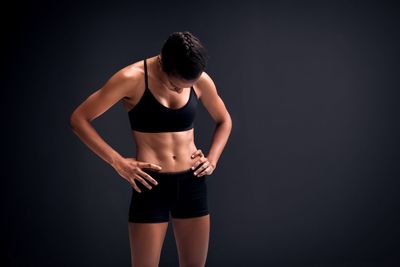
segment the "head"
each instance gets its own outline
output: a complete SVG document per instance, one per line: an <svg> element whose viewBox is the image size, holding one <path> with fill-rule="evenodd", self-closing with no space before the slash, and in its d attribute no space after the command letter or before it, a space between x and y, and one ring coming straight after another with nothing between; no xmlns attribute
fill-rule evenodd
<svg viewBox="0 0 400 267"><path fill-rule="evenodd" d="M188 31L184 31L182 32L173 32L164 43L161 52L161 61L162 69L167 75L170 82L174 87L181 88L188 86L189 87L199 78L206 67L208 58L207 51L200 42L200 40Z"/></svg>

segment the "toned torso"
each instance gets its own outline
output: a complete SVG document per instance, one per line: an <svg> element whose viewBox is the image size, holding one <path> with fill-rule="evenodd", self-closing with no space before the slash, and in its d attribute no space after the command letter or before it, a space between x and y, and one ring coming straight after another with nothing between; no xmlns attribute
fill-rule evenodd
<svg viewBox="0 0 400 267"><path fill-rule="evenodd" d="M132 130L132 135L136 145L136 160L157 164L162 167L161 172L173 172L186 170L192 167L198 158L192 159L191 156L197 149L194 140L194 128L186 131L174 132L146 133ZM179 93L169 90L162 85L156 74L157 61L156 56L147 59L148 87L159 103L169 108L177 109L185 105L189 98L190 88L185 88ZM142 81L139 81L137 86L128 97L122 99L122 102L127 112L133 108L139 101L145 89L144 70L142 60L125 68L136 68L143 72ZM193 87L198 97L202 96L195 83Z"/></svg>

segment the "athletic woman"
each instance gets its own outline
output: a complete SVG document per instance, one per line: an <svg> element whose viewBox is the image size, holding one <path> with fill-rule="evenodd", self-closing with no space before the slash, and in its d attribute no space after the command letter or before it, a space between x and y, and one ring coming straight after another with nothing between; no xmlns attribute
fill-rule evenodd
<svg viewBox="0 0 400 267"><path fill-rule="evenodd" d="M150 266L158 266L170 214L177 246L180 266L205 266L208 250L210 227L210 217L207 194L207 181L214 170L226 144L232 128L232 120L220 96L213 81L205 71L207 60L206 50L198 38L189 32L173 32L165 42L160 54L138 61L119 70L106 82L104 86L92 94L74 110L71 116L71 127L81 140L95 153L114 168L119 175L132 185L132 197L130 202L128 227L131 252L131 262L133 267ZM136 157L132 158L123 157L105 142L94 129L90 122L102 114L120 100L126 109L136 147ZM212 144L206 157L194 142L194 122L197 108L200 101L216 123L213 135Z"/></svg>

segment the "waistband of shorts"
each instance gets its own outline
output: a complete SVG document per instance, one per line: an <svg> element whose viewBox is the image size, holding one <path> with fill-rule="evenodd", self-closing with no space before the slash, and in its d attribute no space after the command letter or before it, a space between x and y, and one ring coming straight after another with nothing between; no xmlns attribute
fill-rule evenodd
<svg viewBox="0 0 400 267"><path fill-rule="evenodd" d="M173 176L177 176L190 174L193 175L194 170L191 169L191 168L180 171L166 172L161 171L157 171L153 169L149 169L143 168L143 171L148 172L146 173L157 174L157 175L162 177Z"/></svg>

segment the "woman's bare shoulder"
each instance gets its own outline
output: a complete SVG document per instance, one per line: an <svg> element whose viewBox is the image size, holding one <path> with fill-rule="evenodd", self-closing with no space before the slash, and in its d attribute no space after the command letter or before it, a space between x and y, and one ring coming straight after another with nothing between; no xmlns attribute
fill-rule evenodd
<svg viewBox="0 0 400 267"><path fill-rule="evenodd" d="M202 96L202 95L207 94L208 91L211 91L212 93L216 93L217 89L213 80L210 76L206 71L203 71L201 75L197 81L196 80L195 86L197 90L200 100Z"/></svg>
<svg viewBox="0 0 400 267"><path fill-rule="evenodd" d="M144 74L143 60L139 60L139 61L134 62L124 67L117 71L114 75L118 76L119 78L132 79L134 80L140 78L138 77Z"/></svg>
<svg viewBox="0 0 400 267"><path fill-rule="evenodd" d="M128 65L120 69L113 74L110 78L107 83L109 85L113 85L113 87L120 87L121 90L124 90L124 98L135 98L142 93L136 88L142 88L144 85L144 69L143 60L139 60ZM121 88L124 87L124 89Z"/></svg>

